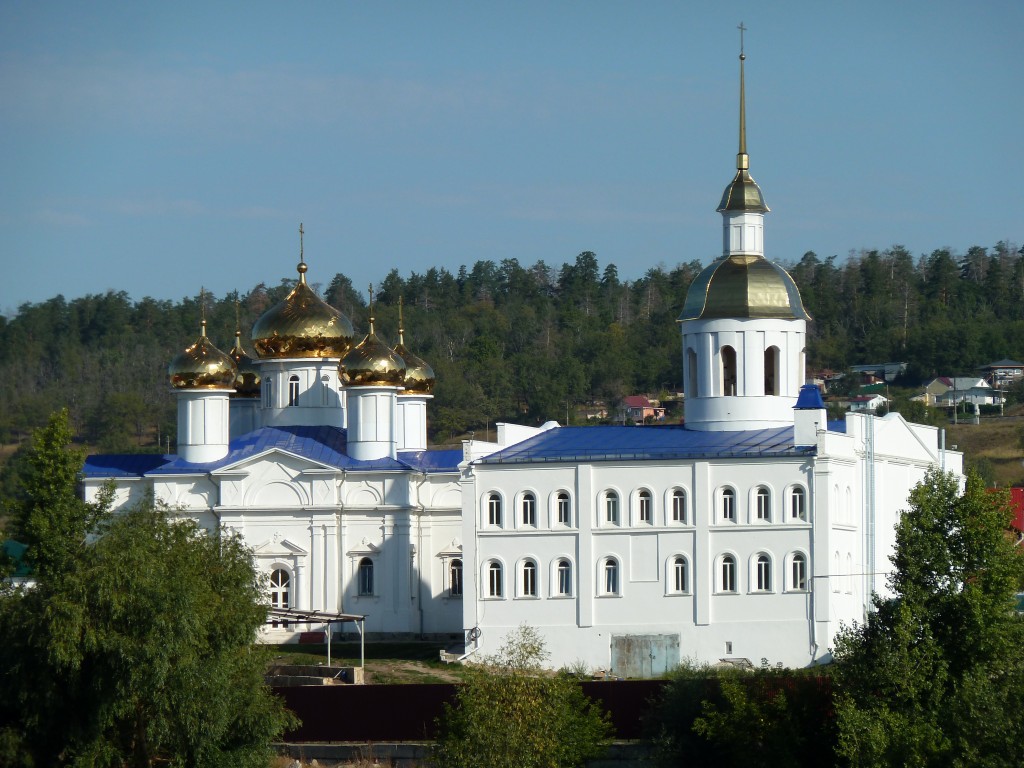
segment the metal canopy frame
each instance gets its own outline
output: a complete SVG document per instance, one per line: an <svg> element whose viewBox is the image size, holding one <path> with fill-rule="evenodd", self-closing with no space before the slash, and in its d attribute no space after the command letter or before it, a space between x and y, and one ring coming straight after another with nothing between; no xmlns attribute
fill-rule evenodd
<svg viewBox="0 0 1024 768"><path fill-rule="evenodd" d="M365 667L365 615L338 613L315 610L306 610L290 608L270 608L265 624L271 625L275 622L285 621L300 624L324 624L326 632L327 658L327 665L331 666L331 655L332 623L352 622L356 624L360 638L360 669Z"/></svg>

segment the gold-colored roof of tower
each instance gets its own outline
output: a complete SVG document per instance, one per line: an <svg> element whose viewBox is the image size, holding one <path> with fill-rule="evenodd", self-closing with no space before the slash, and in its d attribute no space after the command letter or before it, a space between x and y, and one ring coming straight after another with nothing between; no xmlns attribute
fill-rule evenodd
<svg viewBox="0 0 1024 768"><path fill-rule="evenodd" d="M206 335L205 307L201 323L201 333L198 339L190 346L173 358L168 367L168 374L171 387L175 389L191 389L234 390L237 370L233 359L214 345ZM205 305L205 296L200 300Z"/></svg>
<svg viewBox="0 0 1024 768"><path fill-rule="evenodd" d="M690 286L679 320L726 318L746 318L811 319L804 307L797 286L786 270L758 255L734 255L720 258L704 269Z"/></svg>
<svg viewBox="0 0 1024 768"><path fill-rule="evenodd" d="M256 398L260 396L261 382L261 371L253 359L245 350L241 341L241 331L239 326L238 305L236 300L236 327L234 347L227 353L235 363L237 371L235 382L236 397L243 398Z"/></svg>
<svg viewBox="0 0 1024 768"><path fill-rule="evenodd" d="M268 310L256 321L251 334L254 348L259 358L341 358L349 351L354 337L352 322L342 313L319 298L307 284L305 276L308 268L304 261L301 244L302 228L300 224L300 261L297 267L298 283L284 300Z"/></svg>
<svg viewBox="0 0 1024 768"><path fill-rule="evenodd" d="M749 173L749 157L746 150L744 69L745 54L743 50L742 34L745 29L741 23L739 28L741 33L740 74L740 109L739 148L736 161L737 172L725 190L718 208L718 212L731 211L753 211L766 212L770 210L765 203L761 190Z"/></svg>
<svg viewBox="0 0 1024 768"><path fill-rule="evenodd" d="M406 371L406 362L375 335L374 327L372 288L370 294L370 304L369 331L365 338L344 357L341 363L342 376L345 383L352 386L384 386L403 387Z"/></svg>
<svg viewBox="0 0 1024 768"><path fill-rule="evenodd" d="M402 394L431 394L436 382L436 376L431 366L422 359L408 350L404 344L403 302L400 296L399 305L399 342L393 351L402 358L406 366L404 381L405 388Z"/></svg>

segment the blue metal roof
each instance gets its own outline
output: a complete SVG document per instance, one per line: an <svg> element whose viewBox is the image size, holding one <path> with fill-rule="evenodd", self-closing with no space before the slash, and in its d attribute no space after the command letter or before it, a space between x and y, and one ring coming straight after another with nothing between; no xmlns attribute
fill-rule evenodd
<svg viewBox="0 0 1024 768"><path fill-rule="evenodd" d="M82 476L88 478L104 478L139 477L173 460L174 455L146 454L109 454L107 455L92 455L87 457L81 472Z"/></svg>
<svg viewBox="0 0 1024 768"><path fill-rule="evenodd" d="M217 461L204 463L190 463L175 455L160 456L148 454L118 455L97 455L88 457L82 471L84 478L113 478L149 475L203 474L229 466L274 449L284 451L337 469L363 471L401 471L414 470L432 473L457 471L458 464L462 459L462 450L426 451L401 452L398 460L389 458L366 461L356 460L347 455L347 438L345 429L331 426L280 426L261 428L231 441L227 455Z"/></svg>
<svg viewBox="0 0 1024 768"><path fill-rule="evenodd" d="M845 418L840 420L833 420L827 421L827 431L846 434L846 423Z"/></svg>
<svg viewBox="0 0 1024 768"><path fill-rule="evenodd" d="M458 465L463 459L463 449L453 449L399 452L398 459L413 469L427 473L453 473L458 471Z"/></svg>
<svg viewBox="0 0 1024 768"><path fill-rule="evenodd" d="M633 461L657 459L717 458L744 458L813 455L815 447L793 446L793 427L738 431L706 431L692 430L680 425L659 426L618 426L562 427L549 430L475 462L481 464L566 462L579 461Z"/></svg>

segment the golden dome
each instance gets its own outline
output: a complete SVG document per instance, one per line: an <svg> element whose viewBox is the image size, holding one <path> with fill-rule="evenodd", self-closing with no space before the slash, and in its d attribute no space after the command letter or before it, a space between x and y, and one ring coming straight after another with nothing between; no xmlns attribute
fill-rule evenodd
<svg viewBox="0 0 1024 768"><path fill-rule="evenodd" d="M342 358L350 348L354 335L354 329L349 319L342 313L319 298L306 283L305 274L308 268L303 260L298 264L299 282L284 300L268 310L257 320L252 330L252 343L259 358Z"/></svg>
<svg viewBox="0 0 1024 768"><path fill-rule="evenodd" d="M374 317L370 315L370 331L365 338L345 356L341 363L341 369L345 383L354 386L388 386L403 387L406 373L406 362L378 338L374 331Z"/></svg>
<svg viewBox="0 0 1024 768"><path fill-rule="evenodd" d="M781 267L767 260L763 256L734 254L717 260L703 270L690 286L679 320L730 318L770 318L811 320L803 306L799 291L791 276Z"/></svg>
<svg viewBox="0 0 1024 768"><path fill-rule="evenodd" d="M731 183L726 187L717 211L721 212L728 211L745 211L766 212L770 210L765 203L760 189L746 168L739 168Z"/></svg>
<svg viewBox="0 0 1024 768"><path fill-rule="evenodd" d="M201 323L201 335L193 344L174 358L169 365L168 371L171 387L177 389L197 389L234 390L237 369L231 357L215 347L206 335L206 322L204 318Z"/></svg>
<svg viewBox="0 0 1024 768"><path fill-rule="evenodd" d="M261 382L261 373L259 368L252 358L248 355L242 346L240 330L236 330L235 339L235 344L228 354L235 363L237 370L235 381L235 389L238 397L245 398L255 398L260 396Z"/></svg>
<svg viewBox="0 0 1024 768"><path fill-rule="evenodd" d="M402 358L406 366L404 381L404 394L431 394L436 380L435 372L425 361L408 350L404 344L404 331L402 313L402 303L400 298L399 309L399 342L393 351Z"/></svg>

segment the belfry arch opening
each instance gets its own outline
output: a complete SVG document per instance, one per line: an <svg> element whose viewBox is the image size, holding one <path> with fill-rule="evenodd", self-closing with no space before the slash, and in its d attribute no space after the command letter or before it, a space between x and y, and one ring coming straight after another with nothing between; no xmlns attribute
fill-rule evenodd
<svg viewBox="0 0 1024 768"><path fill-rule="evenodd" d="M725 396L737 396L737 357L735 349L727 345L721 348L722 384L722 389L721 394Z"/></svg>
<svg viewBox="0 0 1024 768"><path fill-rule="evenodd" d="M695 398L700 396L698 388L697 355L693 348L687 348L686 355L686 382L685 393L687 397Z"/></svg>
<svg viewBox="0 0 1024 768"><path fill-rule="evenodd" d="M770 396L778 396L780 393L779 388L780 368L779 370L780 354L778 347L774 346L769 346L764 353L764 394Z"/></svg>

